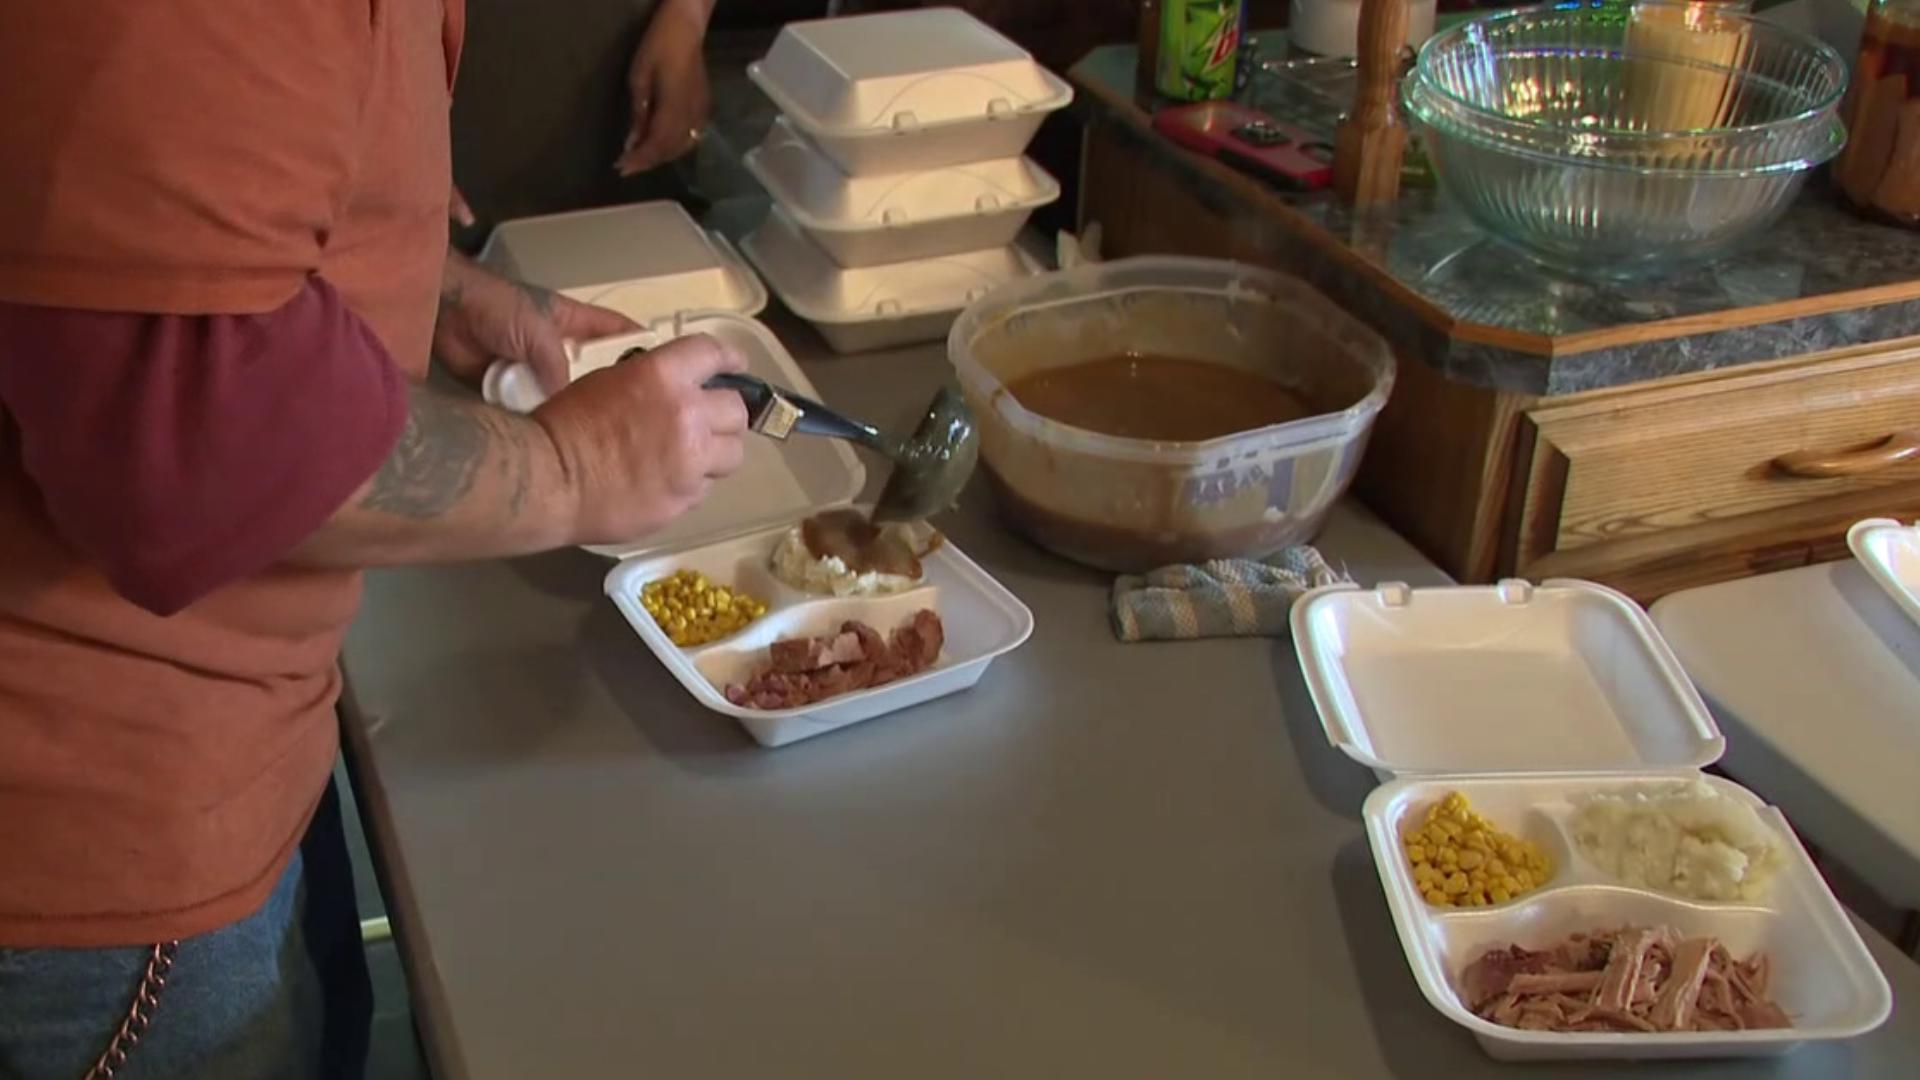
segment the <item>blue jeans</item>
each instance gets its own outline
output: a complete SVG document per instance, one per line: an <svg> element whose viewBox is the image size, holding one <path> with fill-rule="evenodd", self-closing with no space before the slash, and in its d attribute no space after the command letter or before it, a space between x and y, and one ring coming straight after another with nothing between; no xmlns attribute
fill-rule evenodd
<svg viewBox="0 0 1920 1080"><path fill-rule="evenodd" d="M364 1070L371 1016L371 990L361 944L337 795L330 782L301 848L261 910L235 924L181 942L151 1026L117 1075L118 1080L290 1080L358 1078ZM0 950L0 1078L7 1080L81 1080L120 1027L148 965L150 947Z"/></svg>

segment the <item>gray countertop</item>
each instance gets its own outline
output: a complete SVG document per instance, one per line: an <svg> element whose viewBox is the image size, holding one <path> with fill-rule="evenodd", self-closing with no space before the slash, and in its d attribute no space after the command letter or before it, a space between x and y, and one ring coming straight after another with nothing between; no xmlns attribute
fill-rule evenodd
<svg viewBox="0 0 1920 1080"><path fill-rule="evenodd" d="M672 680L599 593L606 563L574 551L514 562L375 572L347 651L350 747L428 1051L441 1077L621 1076L883 1080L1000 1077L1447 1077L1509 1074L1422 1000L1403 959L1357 814L1374 777L1327 746L1285 640L1120 646L1105 622L1106 578L1044 555L1001 532L976 489L947 526L954 540L1032 606L1038 626L1028 645L998 662L974 691L773 752L757 748L731 721L705 711ZM1898 1000L1887 1026L1850 1044L1807 1048L1779 1062L1647 1066L1642 1076L1909 1076L1920 1049L1920 970L1873 938ZM821 358L818 340L777 321L829 401L885 419L912 414L946 369L937 345L856 358ZM1442 580L1409 546L1361 511L1342 508L1321 546L1360 579ZM1528 1076L1600 1075L1590 1069L1537 1067Z"/></svg>

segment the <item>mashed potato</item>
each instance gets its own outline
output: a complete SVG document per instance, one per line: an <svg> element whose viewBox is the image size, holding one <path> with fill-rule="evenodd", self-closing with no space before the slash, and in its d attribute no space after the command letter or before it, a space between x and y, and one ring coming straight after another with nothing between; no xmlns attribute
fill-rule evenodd
<svg viewBox="0 0 1920 1080"><path fill-rule="evenodd" d="M868 596L898 593L918 586L925 578L878 572L856 572L838 557L815 558L804 539L802 526L796 525L783 535L771 559L771 570L780 581L808 593L837 596ZM884 528L913 530L907 534L914 551L931 550L933 530L923 524L904 526L889 525Z"/></svg>
<svg viewBox="0 0 1920 1080"><path fill-rule="evenodd" d="M1689 898L1714 901L1744 901L1762 898L1782 858L1774 832L1749 805L1723 794L1704 781L1673 785L1637 787L1576 798L1570 832L1581 853L1621 882Z"/></svg>

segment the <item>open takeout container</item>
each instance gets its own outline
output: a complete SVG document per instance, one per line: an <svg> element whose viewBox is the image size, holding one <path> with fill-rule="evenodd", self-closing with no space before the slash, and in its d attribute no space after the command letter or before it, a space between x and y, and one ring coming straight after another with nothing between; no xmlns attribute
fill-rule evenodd
<svg viewBox="0 0 1920 1080"><path fill-rule="evenodd" d="M821 596L802 592L775 578L768 563L780 539L801 515L779 525L696 538L682 544L656 547L621 562L605 578L605 589L635 631L688 692L709 709L736 719L762 746L777 747L972 688L995 659L1024 643L1034 627L1031 612L1019 599L952 544L944 543L923 558L924 583L907 591L880 596ZM729 683L741 683L768 661L768 646L777 639L832 634L847 620L861 620L885 636L925 608L939 614L946 634L942 654L932 667L897 681L792 709L764 710L734 705L724 694ZM677 647L641 605L640 594L646 583L669 576L687 568L766 603L767 614L734 635L693 648Z"/></svg>
<svg viewBox="0 0 1920 1080"><path fill-rule="evenodd" d="M768 300L765 287L722 235L702 229L676 201L657 201L519 219L502 223L490 235L478 258L481 263L511 278L550 289L569 298L616 310L644 326L678 314L722 312L751 316L762 312Z"/></svg>
<svg viewBox="0 0 1920 1080"><path fill-rule="evenodd" d="M1648 616L1627 597L1591 583L1507 581L1484 587L1332 586L1302 596L1290 613L1293 636L1311 696L1331 743L1388 781L1367 798L1362 812L1386 898L1415 979L1432 1006L1474 1035L1489 1055L1506 1060L1675 1058L1773 1055L1807 1042L1852 1037L1879 1026L1891 1010L1891 994L1884 977L1782 815L1743 787L1699 772L1724 752L1724 738ZM1737 959L1762 949L1773 958L1772 997L1795 1021L1789 1029L1663 1033L1549 1032L1506 1027L1478 1017L1462 1000L1458 980L1465 967L1485 952L1508 944L1545 948L1573 933L1614 930L1626 925L1660 925L1720 939ZM1578 852L1568 828L1574 798L1589 792L1701 780L1755 808L1770 826L1782 859L1765 899L1737 904L1685 899L1616 882ZM1555 870L1547 884L1508 901L1477 909L1429 906L1414 880L1401 838L1427 807L1456 790L1484 817L1548 850Z"/></svg>
<svg viewBox="0 0 1920 1080"><path fill-rule="evenodd" d="M603 588L641 639L683 686L706 707L738 720L763 746L779 746L971 688L997 657L1021 645L1033 631L1032 615L1025 604L949 542L922 557L925 582L905 592L873 597L829 597L806 594L775 579L769 560L783 533L811 513L852 504L865 485L865 469L846 442L800 435L783 442L749 435L743 468L725 480L697 507L643 540L587 550L622 560L606 576ZM889 684L786 710L760 710L733 705L724 695L728 683L745 681L777 638L825 634L849 619L863 620L885 636L923 608L939 613L945 630L945 647L933 667ZM709 334L733 346L747 358L750 373L815 399L819 393L775 336L757 321L732 314L669 319L643 332L588 343L573 356L573 377L613 364L634 347L652 348L683 334ZM640 603L643 585L687 568L766 603L768 614L729 637L688 649L675 645ZM497 365L488 372L483 391L488 400L523 413L537 407L545 397L523 365Z"/></svg>
<svg viewBox="0 0 1920 1080"><path fill-rule="evenodd" d="M786 116L846 173L864 175L914 171L983 160L1018 157L1046 115L1071 103L1072 87L1036 63L1029 53L973 16L949 7L790 23L779 34L766 57L748 67L749 76Z"/></svg>
<svg viewBox="0 0 1920 1080"><path fill-rule="evenodd" d="M863 267L1011 244L1034 210L1059 199L1060 185L1032 159L1014 157L897 174L849 176L784 118L778 118L764 141L744 157L745 166L802 231L843 267Z"/></svg>
<svg viewBox="0 0 1920 1080"><path fill-rule="evenodd" d="M1892 519L1876 518L1857 522L1848 532L1849 548L1863 568L1916 623L1920 625L1920 524L1904 525Z"/></svg>
<svg viewBox="0 0 1920 1080"><path fill-rule="evenodd" d="M1038 265L1014 244L905 262L848 269L837 264L808 238L781 208L774 205L762 225L743 242L746 253L790 311L815 326L835 352L852 353L941 339L965 307L1000 285L1038 272Z"/></svg>

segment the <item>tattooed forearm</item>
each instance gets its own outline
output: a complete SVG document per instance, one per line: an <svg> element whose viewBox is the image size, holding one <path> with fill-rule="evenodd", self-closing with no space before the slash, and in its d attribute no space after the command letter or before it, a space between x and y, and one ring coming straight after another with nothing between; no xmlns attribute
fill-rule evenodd
<svg viewBox="0 0 1920 1080"><path fill-rule="evenodd" d="M362 508L419 520L444 514L468 494L492 442L493 432L486 416L423 386L410 390L408 420L397 445L382 464L360 502Z"/></svg>
<svg viewBox="0 0 1920 1080"><path fill-rule="evenodd" d="M519 289L528 301L540 315L550 318L553 314L555 294L546 288L517 280L512 283Z"/></svg>

